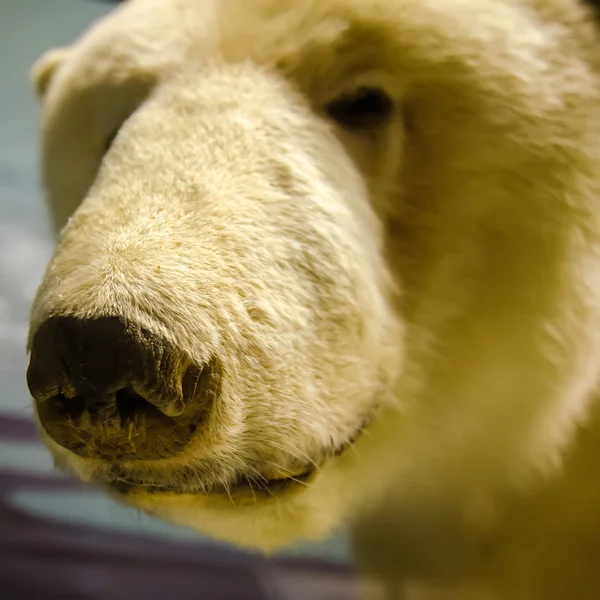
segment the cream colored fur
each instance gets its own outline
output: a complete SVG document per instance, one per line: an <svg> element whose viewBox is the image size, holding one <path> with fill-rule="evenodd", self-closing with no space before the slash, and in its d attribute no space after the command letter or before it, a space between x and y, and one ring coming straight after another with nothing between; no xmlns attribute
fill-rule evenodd
<svg viewBox="0 0 600 600"><path fill-rule="evenodd" d="M232 542L270 551L298 539L319 539L341 523L352 523L358 556L369 572L384 577L391 598L599 599L600 515L600 431L597 395L600 359L600 28L582 2L567 0L131 0L94 27L70 49L41 59L34 72L44 108L44 180L59 245L32 309L31 333L51 314L123 315L167 336L200 363L215 354L224 366L223 395L209 430L182 455L153 464L129 463L125 471L152 482L193 486L199 493L132 494L133 505ZM393 119L373 137L346 131L325 115L325 103L364 84L383 88L398 104ZM321 465L311 484L277 498L207 496L199 492L211 479L229 483L240 472L292 472L308 460ZM107 477L106 464L78 458L46 440L59 463L83 479ZM327 449L342 444L371 416L369 428L341 457L324 459ZM117 130L118 134L103 158L105 144Z"/></svg>

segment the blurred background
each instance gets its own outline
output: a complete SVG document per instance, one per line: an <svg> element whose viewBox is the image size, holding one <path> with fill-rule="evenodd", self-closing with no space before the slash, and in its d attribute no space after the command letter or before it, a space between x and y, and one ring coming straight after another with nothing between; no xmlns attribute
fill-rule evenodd
<svg viewBox="0 0 600 600"><path fill-rule="evenodd" d="M69 479L54 470L49 455L38 441L32 422L32 407L25 381L26 364L25 343L29 306L52 250L47 217L38 184L38 109L27 78L31 65L46 49L71 43L93 22L115 8L115 2L96 0L0 0L0 496L0 586L3 598L131 598L132 584L139 593L141 578L149 584L143 598L163 597L167 589L174 598L267 598L272 599L353 598L347 539L342 532L322 544L298 546L271 561L219 545L188 530L164 524L114 503L100 492Z"/></svg>

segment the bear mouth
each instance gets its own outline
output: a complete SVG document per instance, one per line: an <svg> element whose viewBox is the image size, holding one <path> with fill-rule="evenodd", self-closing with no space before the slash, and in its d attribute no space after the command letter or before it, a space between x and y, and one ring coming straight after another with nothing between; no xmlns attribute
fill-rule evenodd
<svg viewBox="0 0 600 600"><path fill-rule="evenodd" d="M153 494L169 493L174 494L194 494L208 496L234 496L246 492L258 496L271 496L282 493L290 488L301 485L308 486L318 470L315 466L301 473L279 478L268 479L255 476L242 475L235 481L227 485L223 484L215 484L200 491L175 485L142 482L131 479L116 479L108 483L108 489L121 495L126 495L136 492L143 492Z"/></svg>
<svg viewBox="0 0 600 600"><path fill-rule="evenodd" d="M177 484L146 482L132 478L117 477L104 483L104 487L108 488L109 492L115 493L120 496L125 496L139 492L154 494L193 494L207 496L223 496L231 498L237 495L244 494L250 495L255 498L262 497L266 498L278 496L293 489L301 487L309 487L320 469L321 464L310 464L292 474L270 479L261 476L240 474L236 480L227 484L223 483L218 483L205 487L201 490L188 488ZM370 419L366 419L362 424L344 443L337 447L324 452L324 461L341 456L355 443L368 426Z"/></svg>

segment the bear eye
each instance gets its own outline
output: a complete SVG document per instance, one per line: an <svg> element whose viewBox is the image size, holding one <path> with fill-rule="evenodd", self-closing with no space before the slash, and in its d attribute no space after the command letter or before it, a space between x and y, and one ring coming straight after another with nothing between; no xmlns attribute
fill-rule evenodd
<svg viewBox="0 0 600 600"><path fill-rule="evenodd" d="M367 130L379 127L387 121L393 112L394 104L391 98L382 90L369 87L361 87L351 93L342 95L326 105L327 114L345 128L359 130Z"/></svg>

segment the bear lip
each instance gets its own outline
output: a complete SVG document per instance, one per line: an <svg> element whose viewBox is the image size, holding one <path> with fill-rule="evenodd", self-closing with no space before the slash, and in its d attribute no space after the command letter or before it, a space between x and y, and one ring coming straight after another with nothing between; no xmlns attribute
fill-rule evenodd
<svg viewBox="0 0 600 600"><path fill-rule="evenodd" d="M275 492L280 493L286 492L299 486L309 486L321 466L311 464L295 473L288 476L267 479L243 474L239 476L237 480L227 485L223 484L214 485L207 489L202 490L186 489L173 485L157 483L149 483L129 478L118 477L102 483L108 490L121 496L125 496L138 491L154 494L170 493L175 494L196 494L206 496L226 496L230 497L243 492L249 492L254 496L273 497ZM371 417L365 419L359 428L341 445L324 453L326 458L336 458L345 453L359 438L371 421Z"/></svg>
<svg viewBox="0 0 600 600"><path fill-rule="evenodd" d="M112 491L122 495L126 495L135 491L141 491L154 494L168 493L177 494L199 494L207 496L224 495L232 495L244 491L250 491L257 495L272 496L274 491L281 492L297 485L308 485L317 470L313 467L297 475L282 478L262 480L256 477L252 478L244 475L238 481L227 486L222 484L213 486L205 491L199 491L183 489L174 485L138 482L126 479L116 479L108 483L107 487Z"/></svg>

